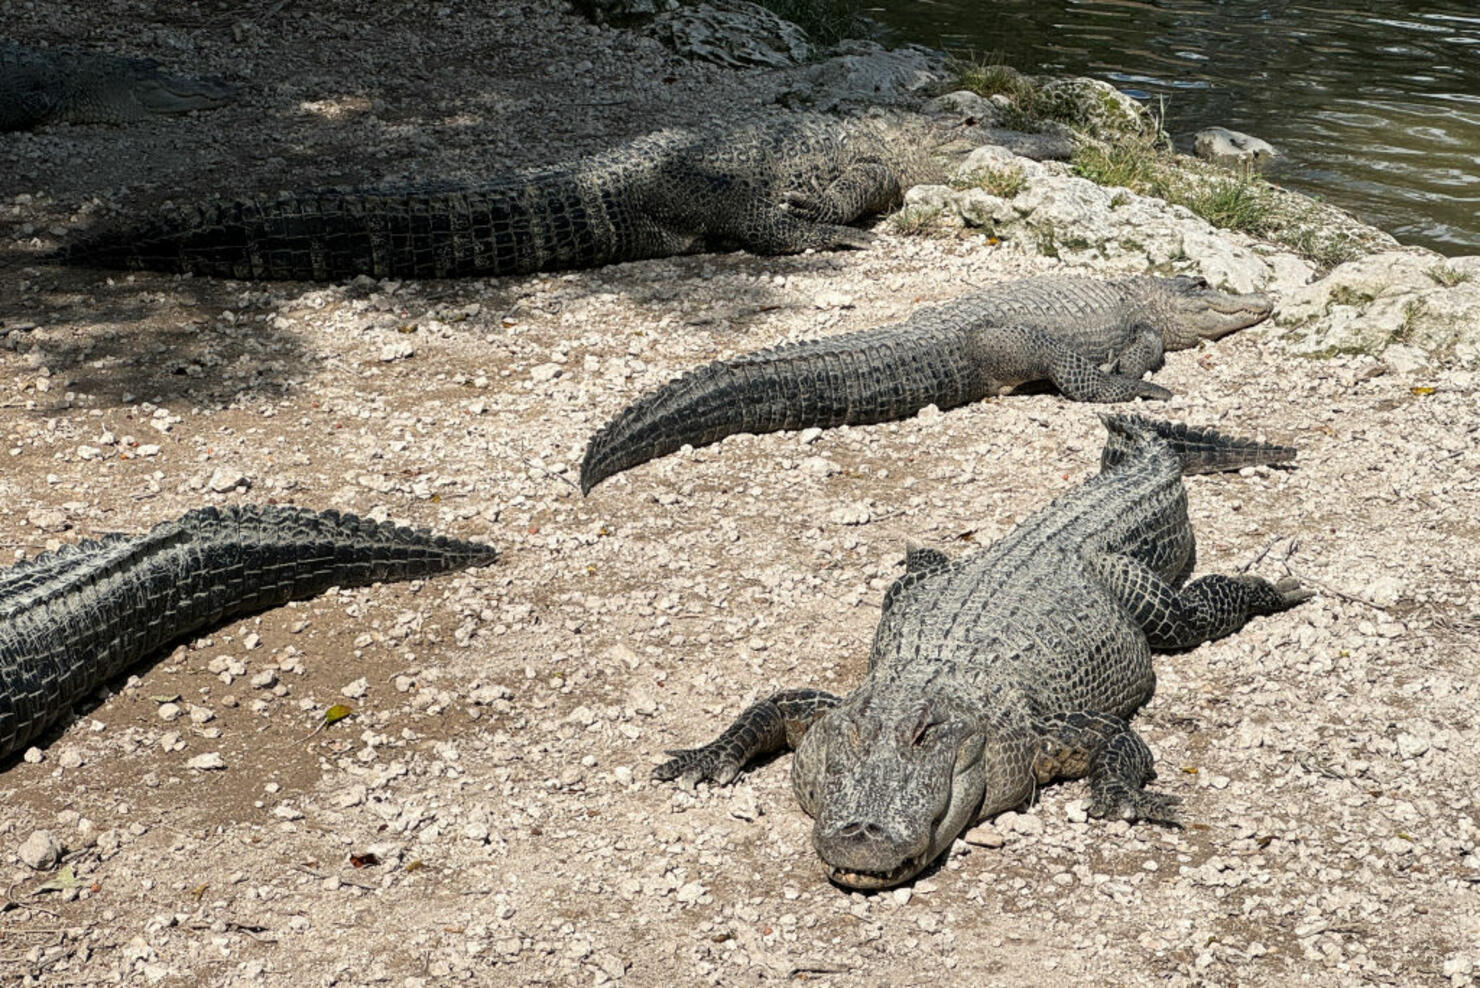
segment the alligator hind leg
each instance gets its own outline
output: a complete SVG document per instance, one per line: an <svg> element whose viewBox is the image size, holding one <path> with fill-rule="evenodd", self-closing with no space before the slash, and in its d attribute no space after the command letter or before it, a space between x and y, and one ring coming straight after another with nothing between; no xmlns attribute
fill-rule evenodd
<svg viewBox="0 0 1480 988"><path fill-rule="evenodd" d="M1122 554L1101 553L1092 556L1087 560L1104 584L1140 625L1152 647L1163 649L1185 648L1221 638L1240 629L1251 617L1281 612L1313 596L1313 591L1299 588L1295 580L1287 578L1273 584L1261 577L1208 575L1179 589L1138 560Z"/></svg>
<svg viewBox="0 0 1480 988"><path fill-rule="evenodd" d="M1062 777L1077 778L1088 776L1091 793L1089 812L1091 816L1176 823L1175 805L1181 800L1172 794L1146 792L1144 785L1156 776L1150 751L1140 738L1121 717L1088 712L1070 712L1039 718L1033 724L1038 740L1032 768L1040 784Z"/></svg>
<svg viewBox="0 0 1480 988"><path fill-rule="evenodd" d="M745 764L757 756L796 747L813 724L842 701L840 697L823 691L805 689L779 692L750 706L715 740L698 748L667 751L672 758L653 770L653 777L664 781L678 779L682 784L692 785L699 781L727 784L739 774Z"/></svg>

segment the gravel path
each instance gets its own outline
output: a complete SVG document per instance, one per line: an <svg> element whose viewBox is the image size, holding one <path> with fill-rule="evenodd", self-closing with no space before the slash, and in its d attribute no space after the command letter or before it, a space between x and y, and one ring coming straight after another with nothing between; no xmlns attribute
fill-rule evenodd
<svg viewBox="0 0 1480 988"><path fill-rule="evenodd" d="M875 427L733 439L634 468L582 499L572 485L587 436L637 395L703 360L903 318L915 306L1060 264L972 237L908 238L885 231L870 251L773 259L724 254L495 281L270 286L13 266L0 271L0 561L108 530L137 531L203 503L274 501L350 510L496 543L501 562L471 575L335 594L228 625L147 666L59 736L0 774L0 979L129 984L755 983L803 977L828 984L1219 983L1469 983L1480 966L1480 674L1475 567L1480 526L1480 377L1456 370L1406 378L1370 357L1294 358L1264 326L1170 358L1157 380L1180 396L1156 413L1300 446L1299 468L1189 479L1202 571L1294 572L1322 594L1223 641L1158 659L1158 695L1136 721L1162 766L1158 786L1185 798L1185 830L1085 821L1083 783L1050 786L1033 808L976 830L924 879L882 895L847 894L823 881L781 757L722 790L683 791L647 780L663 749L705 740L756 695L792 685L846 690L860 678L881 598L911 537L954 553L985 544L1096 468L1102 431L1093 409L1047 395L1015 396ZM589 26L545 3L435 7L411 25L388 7L277 5L236 21L208 7L98 4L63 10L0 2L13 36L26 41L71 37L260 85L240 105L181 121L0 135L0 265L55 244L59 227L126 206L226 187L462 174L594 149L662 124L765 101L768 82L676 62L650 41ZM356 715L316 731L336 702Z"/></svg>

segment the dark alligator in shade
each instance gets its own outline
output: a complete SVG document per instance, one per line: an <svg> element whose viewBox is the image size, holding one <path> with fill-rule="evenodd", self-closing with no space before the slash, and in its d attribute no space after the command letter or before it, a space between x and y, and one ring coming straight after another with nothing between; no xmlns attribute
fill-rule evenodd
<svg viewBox="0 0 1480 988"><path fill-rule="evenodd" d="M256 279L339 280L356 276L431 278L504 275L588 267L642 259L739 248L765 255L864 246L870 235L845 224L895 207L909 185L940 175L929 153L950 132L906 118L847 120L806 113L781 113L767 120L724 127L661 131L576 162L524 170L469 186L443 184L419 188L313 189L294 193L195 204L142 223L130 223L79 238L51 258L73 264Z"/></svg>
<svg viewBox="0 0 1480 988"><path fill-rule="evenodd" d="M1186 648L1236 632L1253 616L1278 613L1311 596L1290 581L1212 574L1188 583L1196 552L1181 475L1289 460L1295 450L1225 437L1214 431L1118 415L1104 419L1110 433L1099 474L1057 499L991 547L953 562L939 551L914 549L906 556L906 573L887 590L864 682L845 698L817 690L787 690L749 707L718 739L700 748L680 751L653 772L658 779L728 783L758 755L795 747L791 781L803 808L814 819L813 844L831 881L854 888L882 888L908 880L944 852L967 826L1029 801L1038 785L1056 778L1088 776L1092 816L1171 822L1176 797L1143 788L1155 775L1146 743L1126 723L1155 690L1150 650Z"/></svg>
<svg viewBox="0 0 1480 988"><path fill-rule="evenodd" d="M116 534L66 547L0 571L0 760L27 744L102 684L173 641L227 619L316 595L333 586L362 586L374 582L407 580L494 561L497 553L490 547L329 511L317 514L297 507L200 508L136 536Z"/></svg>
<svg viewBox="0 0 1480 988"><path fill-rule="evenodd" d="M690 445L702 446L734 434L875 423L906 418L931 403L944 411L1030 382L1049 381L1071 401L1118 402L1133 398L1166 399L1172 393L1140 377L1162 365L1164 353L1218 338L1268 318L1273 305L1265 294L1223 294L1198 278L1131 277L1107 281L1068 276L1046 276L1006 282L946 304L920 310L901 323L764 350L708 364L674 380L635 402L591 438L582 463L581 486L585 492L614 474Z"/></svg>
<svg viewBox="0 0 1480 988"><path fill-rule="evenodd" d="M64 49L40 49L0 40L0 131L25 129L53 122L123 124L159 115L215 108L237 97L237 88L218 80L186 77L164 72L154 60L130 58L98 52Z"/></svg>

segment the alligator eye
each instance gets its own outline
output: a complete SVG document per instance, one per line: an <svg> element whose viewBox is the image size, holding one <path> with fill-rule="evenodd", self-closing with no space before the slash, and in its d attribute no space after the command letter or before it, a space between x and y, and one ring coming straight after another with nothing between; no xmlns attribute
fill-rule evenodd
<svg viewBox="0 0 1480 988"><path fill-rule="evenodd" d="M939 733L938 729L943 722L922 723L916 726L911 741L912 746L919 747L932 742L938 737Z"/></svg>

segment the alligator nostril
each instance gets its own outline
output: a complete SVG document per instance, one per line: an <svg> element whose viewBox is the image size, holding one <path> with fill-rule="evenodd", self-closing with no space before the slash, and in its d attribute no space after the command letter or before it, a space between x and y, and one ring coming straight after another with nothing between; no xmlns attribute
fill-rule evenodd
<svg viewBox="0 0 1480 988"><path fill-rule="evenodd" d="M871 822L863 821L853 821L838 828L837 835L842 838L863 841L876 841L883 839L884 831L880 826Z"/></svg>

